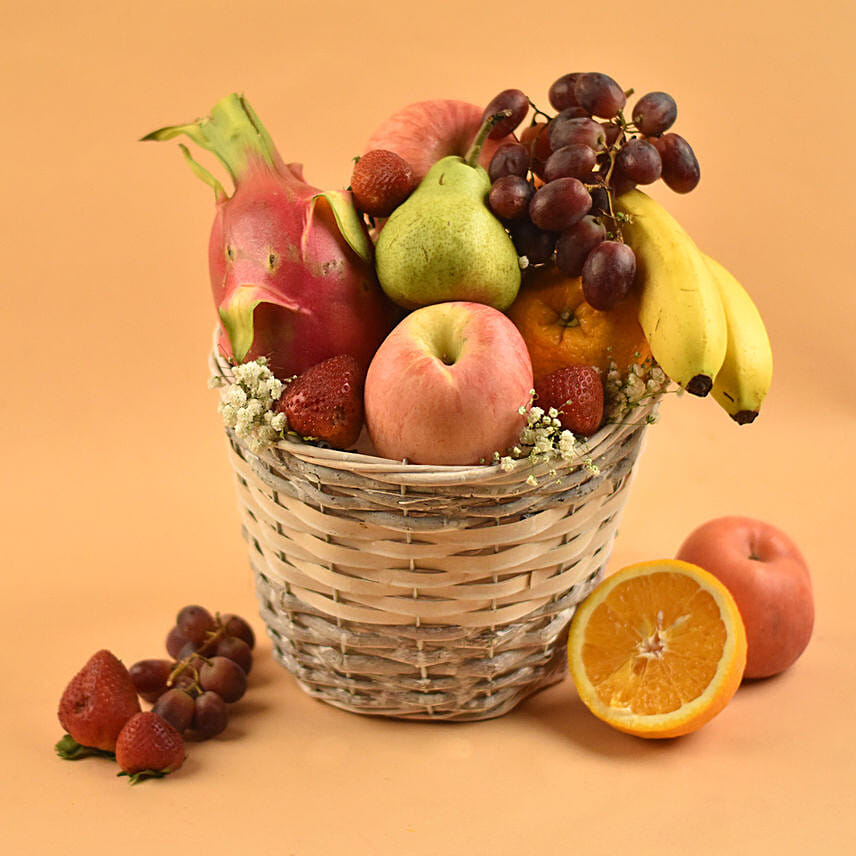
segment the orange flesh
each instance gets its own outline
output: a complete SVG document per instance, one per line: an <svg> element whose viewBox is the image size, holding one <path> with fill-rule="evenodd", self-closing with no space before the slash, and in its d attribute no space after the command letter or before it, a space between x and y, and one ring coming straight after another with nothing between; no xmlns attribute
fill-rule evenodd
<svg viewBox="0 0 856 856"><path fill-rule="evenodd" d="M589 616L581 655L588 677L603 704L640 715L661 714L675 710L702 694L713 679L727 639L727 631L714 597L685 575L667 571L629 579L617 585Z"/></svg>

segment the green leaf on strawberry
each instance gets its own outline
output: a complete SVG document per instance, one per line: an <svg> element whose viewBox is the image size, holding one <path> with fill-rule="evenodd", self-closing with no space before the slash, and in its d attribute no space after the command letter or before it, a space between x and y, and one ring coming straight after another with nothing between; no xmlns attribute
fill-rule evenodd
<svg viewBox="0 0 856 856"><path fill-rule="evenodd" d="M173 770L169 769L159 770L147 769L134 772L121 771L117 773L117 777L128 776L130 785L135 785L147 779L162 778L169 774Z"/></svg>
<svg viewBox="0 0 856 856"><path fill-rule="evenodd" d="M79 743L69 734L65 734L55 745L55 750L58 756L65 760L78 760L85 757L94 756L106 757L115 760L115 753L105 750L93 747L85 746Z"/></svg>

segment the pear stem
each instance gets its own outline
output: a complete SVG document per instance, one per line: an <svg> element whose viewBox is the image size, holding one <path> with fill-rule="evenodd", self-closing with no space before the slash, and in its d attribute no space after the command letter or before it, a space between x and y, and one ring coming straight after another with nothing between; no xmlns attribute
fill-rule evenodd
<svg viewBox="0 0 856 856"><path fill-rule="evenodd" d="M511 110L506 109L490 115L485 118L473 142L464 159L465 163L472 167L476 166L484 142L495 125L501 120L511 115Z"/></svg>

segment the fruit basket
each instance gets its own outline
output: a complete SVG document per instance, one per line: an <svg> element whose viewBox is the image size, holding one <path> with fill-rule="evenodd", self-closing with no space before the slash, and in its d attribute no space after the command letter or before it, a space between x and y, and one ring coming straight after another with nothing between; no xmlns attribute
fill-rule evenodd
<svg viewBox="0 0 856 856"><path fill-rule="evenodd" d="M530 694L565 676L567 628L576 606L600 579L610 554L648 424L657 404L654 399L635 409L622 422L605 426L588 440L586 462L553 462L535 466L525 459L504 470L497 466L441 467L408 464L286 440L256 454L229 429L229 459L235 475L240 513L261 609L278 660L310 695L348 711L405 718L467 721L501 716ZM231 383L231 365L214 351L211 363L214 376Z"/></svg>
<svg viewBox="0 0 856 856"><path fill-rule="evenodd" d="M382 122L352 165L348 189L323 191L306 181L301 164L285 162L249 101L233 92L192 123L162 127L143 138L163 142L183 135L222 163L235 186L232 194L181 145L192 172L214 190L216 211L209 242L209 275L219 319L211 358L212 386L219 387L241 515L262 611L277 657L310 695L350 711L408 718L467 720L495 717L566 673L566 631L575 608L604 573L646 431L662 395L674 385L698 397L710 394L739 425L754 421L771 380L772 356L761 317L745 290L725 268L702 252L664 207L637 187L661 180L676 193L690 192L701 176L688 142L670 130L678 110L667 92L646 93L625 117L627 92L606 74L565 74L549 88L550 116L518 89L503 90L484 107L449 99L413 103Z"/></svg>

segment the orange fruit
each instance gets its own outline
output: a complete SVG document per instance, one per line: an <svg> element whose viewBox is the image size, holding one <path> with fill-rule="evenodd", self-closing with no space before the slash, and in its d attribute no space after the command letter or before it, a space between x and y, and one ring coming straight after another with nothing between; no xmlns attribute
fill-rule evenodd
<svg viewBox="0 0 856 856"><path fill-rule="evenodd" d="M739 687L745 666L747 646L744 626L735 601L723 584L708 572L688 562L666 559L629 565L601 582L578 608L571 623L568 648L570 671L582 701L598 717L620 731L647 738L669 738L691 733L709 721L723 709Z"/></svg>
<svg viewBox="0 0 856 856"><path fill-rule="evenodd" d="M634 364L643 365L652 356L638 319L639 297L634 291L613 309L606 311L595 310L583 298L581 279L567 277L553 265L546 265L527 272L517 297L507 313L520 331L529 351L536 380L560 368L570 365L591 365L605 372L613 361L623 375Z"/></svg>

